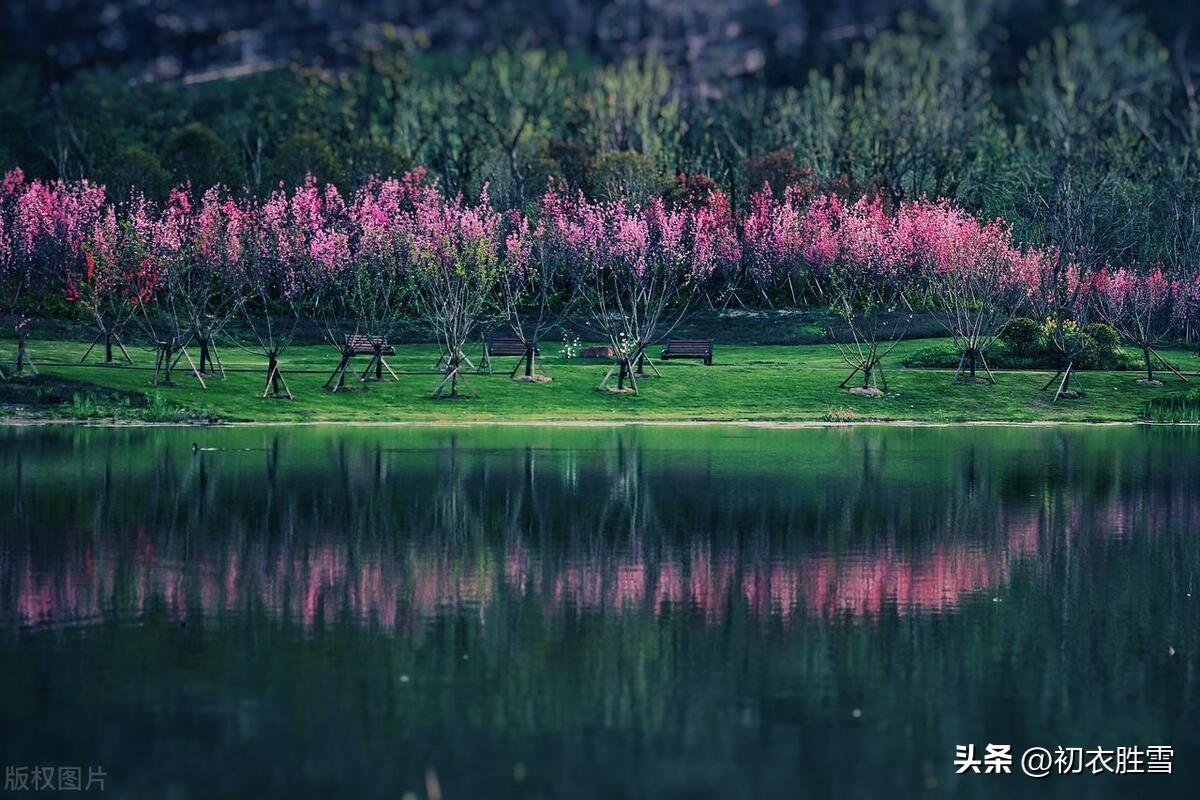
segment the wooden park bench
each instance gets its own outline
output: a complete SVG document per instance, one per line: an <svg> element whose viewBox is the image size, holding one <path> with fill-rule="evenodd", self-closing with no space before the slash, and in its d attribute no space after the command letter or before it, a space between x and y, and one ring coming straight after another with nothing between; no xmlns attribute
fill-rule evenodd
<svg viewBox="0 0 1200 800"><path fill-rule="evenodd" d="M351 360L354 356L369 355L373 357L359 377L360 381L368 381L373 367L375 372L374 380L382 381L385 368L396 381L398 377L383 357L395 355L395 348L381 337L362 334L350 334L345 336L341 352L341 361L325 384L325 388L330 388L334 391L344 387L344 376Z"/></svg>
<svg viewBox="0 0 1200 800"><path fill-rule="evenodd" d="M706 366L712 366L713 350L713 340L695 340L673 339L668 341L667 346L662 352L660 357L664 360L679 359L693 359L702 360Z"/></svg>
<svg viewBox="0 0 1200 800"><path fill-rule="evenodd" d="M488 374L492 374L492 367L491 358L496 357L507 357L516 356L520 358L510 374L515 375L518 370L528 359L540 356L540 349L537 342L526 342L516 337L506 337L494 336L485 338L484 359L480 366L481 370L486 367ZM533 370L533 365L529 364L529 372Z"/></svg>

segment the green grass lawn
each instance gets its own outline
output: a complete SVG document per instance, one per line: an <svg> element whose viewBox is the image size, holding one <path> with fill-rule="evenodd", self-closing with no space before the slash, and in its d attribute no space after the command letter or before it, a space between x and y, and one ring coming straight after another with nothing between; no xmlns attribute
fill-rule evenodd
<svg viewBox="0 0 1200 800"><path fill-rule="evenodd" d="M181 415L227 421L485 421L752 420L797 421L901 420L943 422L982 421L1134 421L1142 418L1151 398L1180 397L1200 380L1186 384L1163 372L1164 387L1139 386L1136 372L1081 372L1085 395L1051 404L1052 392L1038 391L1051 375L1047 372L999 372L997 386L955 384L949 371L905 369L899 365L907 354L936 340L914 340L901 343L885 362L890 392L883 398L862 398L836 388L848 371L835 348L827 345L771 346L717 346L714 367L691 361L660 363L662 377L646 377L637 396L596 391L607 363L563 358L554 344L547 343L544 364L553 381L545 384L517 383L506 376L515 359L496 359L496 374L469 375L469 400L432 399L429 394L441 377L432 370L438 354L434 345L402 345L389 361L400 379L362 385L353 379L350 391L331 393L321 388L339 356L328 346L295 346L280 361L296 400L262 399L266 362L237 349L221 349L228 377L210 377L204 390L186 369L176 370L174 387L150 386L154 354L150 349L131 348L134 367L77 366L86 343L33 340L29 350L43 376L41 385L60 383L76 400L49 405L34 415L78 418L124 416L147 419L145 413L127 413L112 397L149 401L159 420ZM1185 372L1193 374L1200 363L1191 353L1170 349L1163 354ZM6 382L8 416L17 414L11 391L26 378ZM7 365L12 363L11 341L1 355ZM368 358L355 359L362 370Z"/></svg>

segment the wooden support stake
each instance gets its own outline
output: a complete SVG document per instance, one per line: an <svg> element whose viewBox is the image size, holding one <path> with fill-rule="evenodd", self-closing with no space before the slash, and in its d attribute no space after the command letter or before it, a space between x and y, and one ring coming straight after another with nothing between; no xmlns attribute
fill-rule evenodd
<svg viewBox="0 0 1200 800"><path fill-rule="evenodd" d="M1068 386L1068 383L1071 377L1073 366L1073 362L1066 367L1064 376L1056 392L1052 402L1056 402Z"/></svg>
<svg viewBox="0 0 1200 800"><path fill-rule="evenodd" d="M1177 369L1163 358L1155 349L1150 348L1150 353L1167 369L1178 377L1184 382L1188 382L1187 378Z"/></svg>
<svg viewBox="0 0 1200 800"><path fill-rule="evenodd" d="M854 376L864 368L864 364L859 364L853 368L852 372L845 378L838 388L846 388L847 385Z"/></svg>
<svg viewBox="0 0 1200 800"><path fill-rule="evenodd" d="M105 335L102 331L96 335L82 357L81 358L78 363L83 364L101 338Z"/></svg>
<svg viewBox="0 0 1200 800"><path fill-rule="evenodd" d="M1041 391L1047 390L1062 373L1066 367L1060 367L1041 389Z"/></svg>
<svg viewBox="0 0 1200 800"><path fill-rule="evenodd" d="M199 382L202 388L207 389L207 387L202 377L185 346L182 351L188 362L195 376Z"/></svg>
<svg viewBox="0 0 1200 800"><path fill-rule="evenodd" d="M349 363L351 356L351 352L347 349L342 349L341 358L338 365L325 383L323 387L335 392L344 387L344 373Z"/></svg>
<svg viewBox="0 0 1200 800"><path fill-rule="evenodd" d="M604 389L612 375L613 371L617 368L620 362L614 362L609 369L600 383L597 389Z"/></svg>
<svg viewBox="0 0 1200 800"><path fill-rule="evenodd" d="M226 380L226 375L222 360L219 351L214 344L210 344L211 353L215 356L215 363L221 375L222 381Z"/></svg>
<svg viewBox="0 0 1200 800"><path fill-rule="evenodd" d="M982 351L980 351L978 355L982 363L992 385L996 385L997 382L990 368Z"/></svg>
<svg viewBox="0 0 1200 800"><path fill-rule="evenodd" d="M113 337L127 362L131 365L133 365L133 362L126 349L123 343L118 334L113 334Z"/></svg>

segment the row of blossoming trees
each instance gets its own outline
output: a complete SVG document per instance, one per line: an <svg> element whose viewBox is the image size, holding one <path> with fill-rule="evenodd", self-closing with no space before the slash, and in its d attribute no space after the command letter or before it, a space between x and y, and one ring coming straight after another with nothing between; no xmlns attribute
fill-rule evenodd
<svg viewBox="0 0 1200 800"><path fill-rule="evenodd" d="M612 347L616 389L636 388L638 368L651 344L668 336L697 298L830 306L844 322L832 334L858 389L887 388L882 363L916 310L934 313L960 354L956 378L991 374L986 355L1003 321L1019 312L1044 320L1059 357L1058 392L1071 380L1081 323L1094 316L1108 322L1142 352L1151 378L1157 342L1195 317L1200 306L1198 275L1075 263L1052 248L1019 246L1003 221L983 222L947 202L916 201L887 213L878 200L756 193L741 214L716 190L668 205L594 202L566 189L548 192L532 212L497 211L488 199L445 198L420 170L395 178L373 179L348 198L314 181L258 199L213 187L198 196L181 186L158 208L138 196L119 206L107 201L103 188L92 183L28 180L16 169L5 175L0 196L0 256L5 306L16 335L15 373L33 369L26 343L31 316L59 300L85 309L106 364L128 355L122 339L137 332L156 348L155 382L167 382L182 358L198 378L222 370L218 338L264 358L269 392L290 396L278 361L303 319L317 323L343 356L327 387L344 386L354 340L374 355L360 379L382 378L387 340L405 320L419 317L442 348L440 392L458 393L471 337L505 326L527 347L526 374L534 374L533 343L570 312Z"/></svg>

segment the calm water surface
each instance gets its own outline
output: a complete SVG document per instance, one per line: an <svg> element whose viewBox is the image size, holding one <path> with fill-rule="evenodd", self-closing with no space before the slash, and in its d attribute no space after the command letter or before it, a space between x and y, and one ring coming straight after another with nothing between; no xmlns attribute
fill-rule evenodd
<svg viewBox="0 0 1200 800"><path fill-rule="evenodd" d="M763 429L726 427L512 428L262 428L225 429L0 429L0 764L103 765L109 797L333 796L481 798L1019 796L1198 796L1200 774L1200 430L1132 427ZM953 774L955 744L1045 746L1173 745L1173 776L1029 778Z"/></svg>

